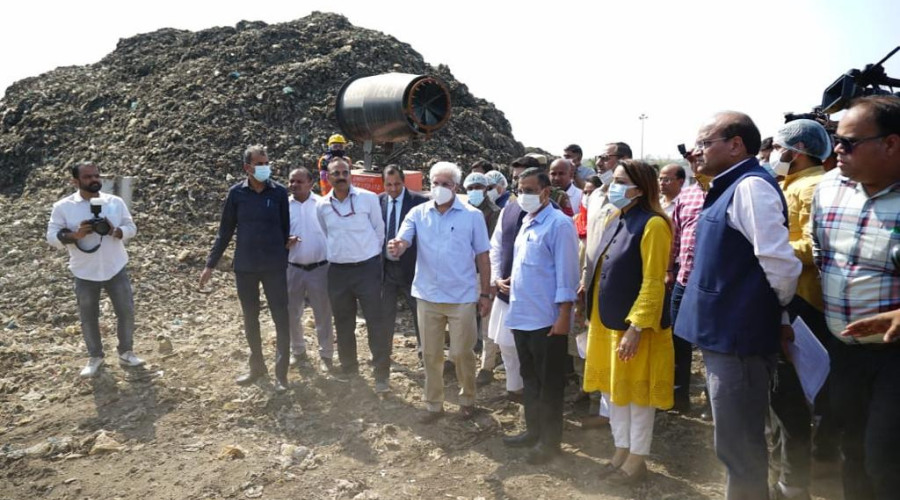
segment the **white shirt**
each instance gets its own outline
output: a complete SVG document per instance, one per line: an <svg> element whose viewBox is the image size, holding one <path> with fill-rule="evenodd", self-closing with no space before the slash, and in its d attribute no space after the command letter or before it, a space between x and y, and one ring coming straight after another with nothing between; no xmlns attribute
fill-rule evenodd
<svg viewBox="0 0 900 500"><path fill-rule="evenodd" d="M128 256L124 244L136 235L137 230L129 211L123 200L116 196L100 192L99 197L104 203L99 217L106 217L114 228L121 229L123 238L119 239L112 234L102 237L93 233L78 241L80 248L89 249L101 243L97 252L87 253L80 250L73 244L63 244L57 237L58 232L64 228L76 232L81 222L93 218L89 200L82 198L80 191L68 196L54 203L46 235L47 240L50 245L60 249L67 249L69 253L69 268L76 278L92 281L107 281L120 272L128 262Z"/></svg>
<svg viewBox="0 0 900 500"><path fill-rule="evenodd" d="M291 196L289 200L290 222L290 235L299 237L300 241L291 248L288 256L289 262L304 265L317 263L327 259L326 242L326 236L321 227L317 212L317 205L321 197L311 192L309 198L303 203Z"/></svg>
<svg viewBox="0 0 900 500"><path fill-rule="evenodd" d="M580 208L581 204L581 200L583 195L583 190L577 187L574 182L573 182L566 191L566 193L570 199L571 205L575 214L579 213Z"/></svg>
<svg viewBox="0 0 900 500"><path fill-rule="evenodd" d="M750 177L744 179L737 184L732 201L727 210L727 224L742 234L751 244L770 285L776 293L782 306L788 304L795 294L798 280L802 270L802 265L789 242L789 235L783 211L785 207L777 190L762 178ZM721 177L745 162L740 162L714 178L712 184Z"/></svg>
<svg viewBox="0 0 900 500"><path fill-rule="evenodd" d="M327 259L332 263L355 263L365 261L380 254L385 236L384 221L381 214L381 206L377 195L369 191L351 185L349 194L343 202L334 197L334 188L317 202L317 211L321 226L327 238Z"/></svg>

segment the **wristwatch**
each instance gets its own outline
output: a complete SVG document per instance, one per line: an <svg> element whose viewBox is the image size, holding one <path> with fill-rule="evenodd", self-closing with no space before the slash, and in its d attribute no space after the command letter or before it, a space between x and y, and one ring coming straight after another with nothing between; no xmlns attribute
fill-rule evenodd
<svg viewBox="0 0 900 500"><path fill-rule="evenodd" d="M493 297L489 294L482 293L481 292L480 297L485 298L492 299Z"/></svg>

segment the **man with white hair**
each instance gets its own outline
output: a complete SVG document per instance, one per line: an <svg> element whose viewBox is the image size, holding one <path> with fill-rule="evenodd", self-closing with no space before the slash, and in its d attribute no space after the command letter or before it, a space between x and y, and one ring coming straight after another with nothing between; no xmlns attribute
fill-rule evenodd
<svg viewBox="0 0 900 500"><path fill-rule="evenodd" d="M443 416L444 387L443 380L444 352L444 333L448 324L450 341L449 358L454 363L460 387L459 400L461 419L469 419L474 415L476 394L475 371L476 314L488 315L491 307L490 270L488 253L491 248L482 212L456 199L455 192L461 182L461 171L454 163L438 162L429 170L433 202L424 203L413 208L404 220L396 238L388 242L388 251L395 257L399 257L415 241L418 248L416 270L411 293L416 297L425 371L425 405L427 411L420 422L431 424ZM480 290L476 283L476 266L480 279Z"/></svg>
<svg viewBox="0 0 900 500"><path fill-rule="evenodd" d="M511 194L508 190L508 182L504 174L497 170L493 170L485 174L488 183L486 192L486 196L492 200L500 209L504 208L510 199Z"/></svg>

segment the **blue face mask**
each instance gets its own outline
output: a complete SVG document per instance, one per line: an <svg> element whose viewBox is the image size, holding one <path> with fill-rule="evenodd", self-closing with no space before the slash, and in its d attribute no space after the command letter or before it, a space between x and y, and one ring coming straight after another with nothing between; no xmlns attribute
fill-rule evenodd
<svg viewBox="0 0 900 500"><path fill-rule="evenodd" d="M470 204L476 207L480 206L484 200L485 196L484 190L473 190L467 192L468 198Z"/></svg>
<svg viewBox="0 0 900 500"><path fill-rule="evenodd" d="M637 186L614 183L610 185L608 192L608 198L611 204L620 210L629 205L636 198L628 198L625 193L629 189Z"/></svg>
<svg viewBox="0 0 900 500"><path fill-rule="evenodd" d="M262 182L266 182L270 178L271 172L271 166L267 164L265 165L258 165L254 167L254 171L253 176L257 181Z"/></svg>

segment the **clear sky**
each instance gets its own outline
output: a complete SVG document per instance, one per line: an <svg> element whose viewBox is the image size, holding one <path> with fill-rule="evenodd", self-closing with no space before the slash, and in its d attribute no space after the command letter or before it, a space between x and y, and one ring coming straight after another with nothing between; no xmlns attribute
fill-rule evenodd
<svg viewBox="0 0 900 500"><path fill-rule="evenodd" d="M805 112L820 102L822 91L845 71L875 62L900 43L900 0L764 0L738 2L725 0L582 2L559 0L551 2L397 1L273 1L267 0L202 2L159 0L142 2L62 1L7 1L2 8L4 21L0 34L0 90L19 79L64 66L94 63L114 49L118 39L166 27L195 30L253 20L277 23L302 17L315 10L341 12L355 25L383 31L413 46L432 65L443 63L478 96L493 102L510 120L516 138L528 146L539 146L559 155L566 143L580 143L588 155L597 154L606 142L625 140L640 155L641 131L640 114L646 114L644 152L652 156L675 156L677 143L692 143L703 120L717 110L730 109L748 112L766 136L779 127L783 111ZM900 53L885 65L889 75L900 78Z"/></svg>

